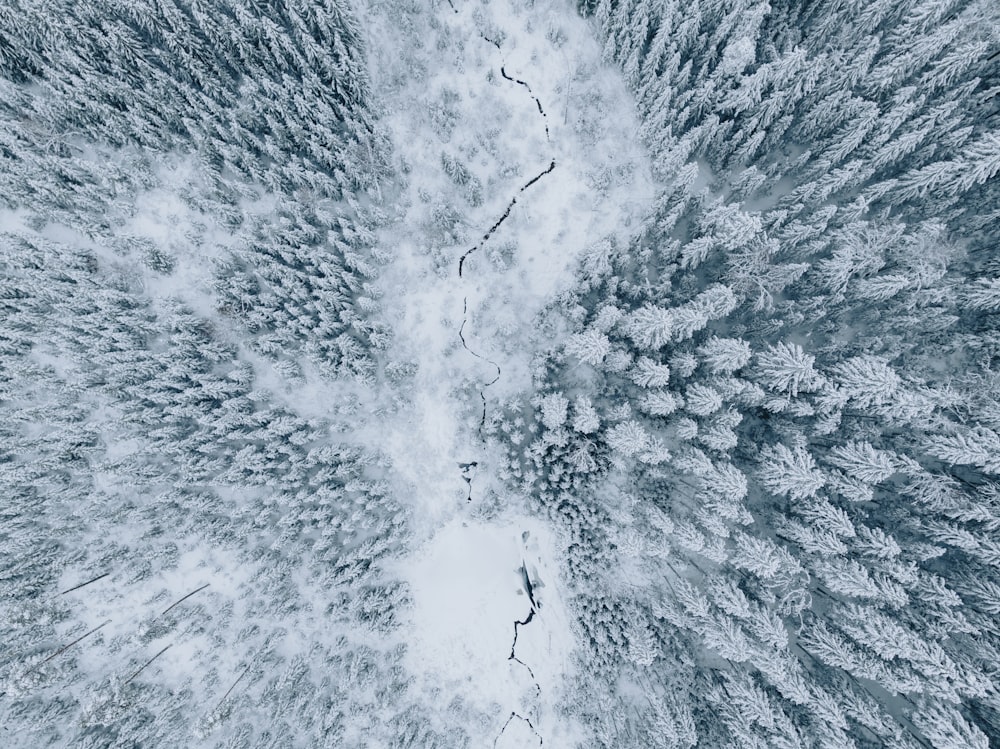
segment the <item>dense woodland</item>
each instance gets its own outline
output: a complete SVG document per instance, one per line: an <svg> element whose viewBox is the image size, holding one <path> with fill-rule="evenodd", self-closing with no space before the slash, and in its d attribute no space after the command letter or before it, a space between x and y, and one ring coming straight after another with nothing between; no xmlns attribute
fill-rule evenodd
<svg viewBox="0 0 1000 749"><path fill-rule="evenodd" d="M371 452L345 444L350 409L337 423L302 416L254 380L261 361L278 381L300 382L303 368L370 381L387 334L370 316L374 218L360 205L386 176L385 144L372 124L364 56L353 10L339 2L237 3L13 2L0 7L0 173L2 201L2 394L0 608L3 731L24 746L191 746L325 746L397 741L424 728L407 713L397 642L376 650L362 634L389 631L405 591L380 571L380 560L403 544L406 521ZM168 242L153 241L143 230L140 198L165 186L179 193L193 223L172 227ZM155 282L192 257L206 266L213 293L209 310L193 307L182 294L156 297ZM165 589L143 584L207 548L224 562L187 571L184 594L210 580L214 583L175 609ZM166 645L165 663L182 647L177 678L144 678L143 666ZM109 577L62 596L62 591L100 575ZM178 161L197 177L177 180Z"/></svg>
<svg viewBox="0 0 1000 749"><path fill-rule="evenodd" d="M510 446L509 475L574 537L568 564L576 587L590 666L580 695L603 683L604 695L583 712L601 746L986 747L999 742L1000 584L1000 264L996 253L1000 212L1000 18L990 2L677 3L640 0L583 4L605 44L605 57L619 65L641 108L644 139L664 188L654 214L626 247L599 242L587 252L578 289L553 307L576 330L567 342L536 358L536 393L494 425ZM514 425L531 413L526 431Z"/></svg>
<svg viewBox="0 0 1000 749"><path fill-rule="evenodd" d="M500 463L497 480L567 540L562 581L573 605L576 658L560 708L581 726L581 747L864 747L982 749L1000 744L1000 16L992 0L797 1L600 0L577 7L634 97L659 195L628 241L598 237L584 250L573 289L550 301L538 325L553 334L531 353L532 389L489 410L484 431ZM319 418L281 395L317 378L399 400L409 373L391 354L393 330L380 313L379 271L394 255L376 239L402 183L421 175L397 173L370 80L363 17L347 0L12 0L0 6L0 742L10 746L473 747L460 695L419 695L402 665L409 594L388 563L408 551L408 512L379 446L354 439L364 398L351 396ZM150 228L148 202L169 190L185 223ZM407 13L451 14L449 6L396 4ZM189 293L179 269L195 268L204 294ZM469 174L450 156L448 175Z"/></svg>

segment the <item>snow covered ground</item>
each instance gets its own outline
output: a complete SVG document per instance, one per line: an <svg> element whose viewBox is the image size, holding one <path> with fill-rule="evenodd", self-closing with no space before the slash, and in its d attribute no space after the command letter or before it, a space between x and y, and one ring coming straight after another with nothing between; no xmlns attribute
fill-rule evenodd
<svg viewBox="0 0 1000 749"><path fill-rule="evenodd" d="M461 695L475 712L493 716L484 738L497 737L512 713L518 728L530 724L538 734L560 745L570 745L574 728L554 709L563 676L567 673L572 646L567 613L557 586L559 547L546 528L537 521L522 517L508 517L491 522L455 518L445 525L413 556L408 569L414 601L410 644L406 662L425 692L440 689L446 694ZM526 572L532 592L530 596L523 576Z"/></svg>
<svg viewBox="0 0 1000 749"><path fill-rule="evenodd" d="M453 0L453 4L398 3L369 9L372 74L395 149L398 168L408 179L395 220L381 236L381 247L394 258L382 277L384 311L396 334L391 355L414 368L408 405L373 425L400 478L417 536L412 556L400 565L411 586L413 606L407 629L408 663L421 688L432 694L459 696L486 720L480 737L470 725L472 745L521 746L573 744L574 728L557 705L574 646L571 618L559 594L560 541L540 520L527 518L491 476L491 457L477 432L484 410L495 407L498 399L527 389L531 354L541 345L536 316L561 291L571 287L576 260L588 246L637 222L654 198L648 164L635 142L636 120L622 80L600 60L601 50L569 2L536 7L514 0L486 3ZM521 570L523 564L538 600L534 614ZM531 621L519 627L514 659L510 659L515 623L531 615ZM509 214L483 242L483 238L510 207Z"/></svg>
<svg viewBox="0 0 1000 749"><path fill-rule="evenodd" d="M431 530L442 526L468 494L457 464L481 459L476 430L483 411L478 391L497 376L496 366L467 353L458 334L461 327L469 348L501 367L502 376L485 391L490 401L524 391L530 383L528 364L538 338L536 314L572 283L574 263L586 248L637 220L652 200L653 189L647 163L634 140L636 121L622 80L600 61L600 50L584 22L567 2L542 9L515 2L489 3L455 2L456 13L446 3L428 9L423 3L379 5L364 25L370 32L372 74L394 145L399 171L409 177L395 222L382 234L382 249L395 258L382 275L384 313L397 335L391 356L415 366L411 407L400 423L384 424L384 446L405 478L418 490L414 499ZM462 278L457 275L459 260L503 214L513 197L518 197L508 219L465 262ZM502 77L501 65L509 76L526 81L548 115L543 119L527 89ZM452 159L468 171L463 185L448 175L445 163ZM557 167L522 193L518 190L554 161Z"/></svg>

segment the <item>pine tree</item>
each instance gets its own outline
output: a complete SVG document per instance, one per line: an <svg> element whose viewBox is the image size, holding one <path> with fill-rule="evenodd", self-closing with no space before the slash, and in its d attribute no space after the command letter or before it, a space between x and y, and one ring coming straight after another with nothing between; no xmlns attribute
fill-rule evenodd
<svg viewBox="0 0 1000 749"><path fill-rule="evenodd" d="M815 357L805 353L800 345L781 342L765 351L757 354L758 363L755 372L762 383L771 389L780 392L786 392L793 397L797 396L800 389L808 392L814 389L821 380L819 375L813 367Z"/></svg>
<svg viewBox="0 0 1000 749"><path fill-rule="evenodd" d="M811 455L805 448L798 446L792 449L780 443L773 446L767 446L762 451L762 458L759 473L762 483L772 492L798 499L814 496L824 484L825 480Z"/></svg>

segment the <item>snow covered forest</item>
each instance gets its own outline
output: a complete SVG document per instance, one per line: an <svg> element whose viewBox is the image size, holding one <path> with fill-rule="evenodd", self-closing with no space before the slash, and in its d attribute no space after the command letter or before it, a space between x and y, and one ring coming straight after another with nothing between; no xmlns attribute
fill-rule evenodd
<svg viewBox="0 0 1000 749"><path fill-rule="evenodd" d="M0 4L0 747L275 749L639 748L987 749L1000 746L1000 8L994 0L3 0Z"/></svg>

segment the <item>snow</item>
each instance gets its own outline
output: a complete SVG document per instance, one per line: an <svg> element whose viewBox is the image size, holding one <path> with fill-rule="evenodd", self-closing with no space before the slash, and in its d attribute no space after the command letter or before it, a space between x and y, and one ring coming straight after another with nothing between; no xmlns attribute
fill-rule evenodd
<svg viewBox="0 0 1000 749"><path fill-rule="evenodd" d="M559 548L549 530L540 521L520 516L491 522L455 517L418 549L406 564L414 602L406 663L412 672L420 675L422 690L438 689L464 696L472 708L495 715L488 732L497 735L512 711L530 719L540 735L553 739L572 735L573 728L553 709L553 700L567 672L573 643L568 636L568 616L557 585ZM524 621L533 609L523 583L521 566L528 568L538 609L530 623L519 626L515 655L523 664L509 658L514 640L514 621Z"/></svg>
<svg viewBox="0 0 1000 749"><path fill-rule="evenodd" d="M144 290L156 304L168 299L180 299L200 315L208 319L219 317L212 303L215 265L224 255L225 250L235 244L236 238L185 202L180 196L202 182L199 171L192 159L163 162L157 174L159 185L137 195L134 212L122 228L125 233L146 241L172 260L173 267L170 273L156 273L143 267L142 280Z"/></svg>
<svg viewBox="0 0 1000 749"><path fill-rule="evenodd" d="M590 246L639 222L650 208L655 193L648 161L636 143L637 118L621 77L601 62L601 49L570 3L561 1L544 8L511 0L483 3L455 1L455 7L395 4L390 14L378 3L367 10L372 78L394 146L398 172L409 175L392 222L381 232L380 247L394 258L381 275L384 314L395 330L389 358L416 366L406 405L365 425L390 459L416 535L414 551L398 566L410 585L413 607L406 625L407 664L423 692L462 697L477 714L490 716L472 746L499 746L572 745L580 733L558 708L575 644L570 615L559 595L560 542L542 520L526 518L492 475L495 459L477 434L485 396L487 409L529 388L531 352L552 343L539 332L538 317L560 292L573 287L576 264ZM532 610L519 572L523 562L538 584L535 591L540 607L530 623L519 627L516 661L509 659L516 621L524 621ZM468 199L469 188L450 179L442 163L446 157L457 160L482 184L482 200ZM500 496L498 513L488 520L478 506L494 492ZM481 246L477 245L514 199L510 215ZM471 501L460 464L478 463L471 482ZM556 169L521 191L555 159ZM528 82L531 90L503 78L500 65L510 77ZM506 723L513 713L531 720L537 735L520 717ZM458 259L474 247L463 266L458 276ZM543 119L531 94L537 97L547 116Z"/></svg>
<svg viewBox="0 0 1000 749"><path fill-rule="evenodd" d="M956 372L955 342L934 342L950 324L977 349L994 297L961 281L992 271L986 240L995 215L972 215L996 193L965 190L995 171L983 107L968 106L984 41L971 30L989 3L980 2L936 31L933 17L866 19L870 39L814 15L800 30L773 18L775 44L803 43L758 66L759 16L678 6L653 18L614 19L604 55L617 55L635 85L649 37L669 70L639 93L660 110L642 127L665 175L691 152L679 173L688 195L668 196L680 213L647 225L656 192L635 111L573 0L364 0L288 11L247 46L238 40L246 13L224 28L243 69L206 82L159 55L148 89L177 100L226 99L220 87L264 76L250 94L296 86L274 74L333 35L335 122L311 128L309 103L299 96L285 112L246 106L269 121L244 139L223 110L159 136L141 101L102 123L118 95L58 100L60 79L84 79L143 50L91 38L78 55L45 54L44 75L0 86L11 128L2 160L10 166L5 474L12 482L0 699L6 745L589 746L584 720L605 744L694 742L694 717L709 716L722 691L758 705L755 726L709 720L701 740L754 731L761 744L829 727L829 706L844 701L856 723L833 733L985 746L988 738L941 699L968 708L988 688L990 663L936 624L932 656L968 677L940 687L893 673L861 686L874 701L800 682L810 704L788 706L779 672L753 675L768 654L752 641L801 629L812 583L803 570L844 577L842 606L816 605L815 626L848 611L839 635L862 641L848 597L900 605L907 570L887 557L909 556L944 575L946 565L932 561L983 527L931 533L904 552L880 532L907 509L858 510L860 542L842 554L847 573L820 559L805 541L785 544L781 585L742 586L729 601L691 555L722 565L727 524L692 507L702 476L695 457L729 472L730 493L748 506L722 508L723 520L747 523L773 504L759 490L805 499L837 476L816 466L833 463L858 486L833 486L846 502L874 497L871 486L902 472L915 482L910 495L949 488L941 461L987 468L997 405L986 396L990 372ZM610 343L624 305L587 295L574 270L584 257L595 272L638 225L694 239L682 248L682 266L697 266L714 242L727 287L708 266L676 276L678 294L725 317L757 279L763 301L703 334L743 335L754 395L691 383L699 361L727 377L737 366L715 366L700 338L670 354L687 405L657 436L656 418L682 407L654 389L633 418L626 379L632 353ZM605 569L568 587L564 575L570 522L562 532L499 478L510 473L494 437L483 438L486 415L529 402L549 434L568 425L612 448L611 473L583 496L558 498L608 522L594 541ZM372 378L339 376L322 360L340 305L336 261L299 286L299 260L324 251L299 210L328 212L362 255L367 233L377 222L379 278L361 287L355 309L372 314ZM830 374L811 439L777 424L756 457L736 448L741 408L800 386L767 362L767 350L810 365L817 347ZM342 126L359 134L370 122L393 145L390 178L340 205L318 204L298 157L326 163ZM765 133L716 156L716 174L692 139L711 144L736 122L687 128L711 93L736 93L741 119L815 124L769 138L756 164L744 164ZM990 607L976 571L931 579L959 634L968 607L974 625ZM669 617L675 580L710 589L713 619L660 632L654 618ZM604 654L582 647L575 594L616 595L609 616L598 615ZM375 113L353 111L354 33L368 34ZM907 72L879 62L869 80L823 72L854 48L886 60L916 49ZM553 350L590 311L598 318L572 338L568 363L531 388L539 349ZM660 283L618 288L634 308L666 310L672 269ZM697 437L710 454L681 455L670 470L629 468L668 462L662 440ZM640 357L629 375L635 385L669 387L667 368ZM213 31L195 14L165 18L176 34L194 42ZM768 278L739 278L772 257L817 263L800 287L806 263L774 265ZM905 680L922 692L921 716L888 693ZM771 542L766 521L736 538L737 548ZM847 357L868 342L903 367L897 377L886 359ZM357 465L341 464L330 447L361 446ZM771 653L792 677L802 649ZM857 558L897 578L874 586ZM707 54L691 53L699 29L715 35ZM807 400L783 399L790 415L813 414ZM244 184L229 167L260 175L271 187ZM178 153L109 143L177 143ZM366 181L364 157L338 166ZM40 29L60 3L36 3ZM816 507L797 513L822 532ZM268 244L270 230L298 248Z"/></svg>
<svg viewBox="0 0 1000 749"><path fill-rule="evenodd" d="M534 318L559 292L572 287L574 266L586 248L611 234L625 232L650 209L655 192L647 160L634 137L638 127L632 103L620 77L600 61L601 49L569 3L557 3L546 9L515 2L488 3L455 2L456 14L446 4L408 19L374 17L364 25L371 29L372 75L381 94L401 171L409 170L410 182L402 198L403 213L384 236L384 247L397 257L384 279L390 315L402 339L411 342L417 357L440 362L451 346L467 297L472 338L491 344L476 350L505 352L507 369L491 393L500 396L524 391L530 384L523 349L538 338ZM475 174L483 186L483 204L470 207L441 166L443 152L455 157ZM465 263L462 282L456 285L457 259L474 246L516 196L517 200L507 221ZM429 112L443 89L449 91L454 127L443 134ZM435 208L450 207L461 218L451 233L433 227ZM548 114L544 121L527 89L500 76L501 64L509 76L526 81ZM556 168L521 194L518 189L554 161ZM482 30L501 40L501 50L479 36ZM483 365L472 361L465 369Z"/></svg>
<svg viewBox="0 0 1000 749"><path fill-rule="evenodd" d="M373 80L396 151L399 172L409 174L395 219L382 233L379 245L394 258L381 277L385 315L396 332L391 358L416 365L411 406L395 418L378 424L384 449L412 492L416 517L426 520L422 538L449 518L467 494L456 464L484 459L476 430L483 411L478 392L497 375L495 367L464 350L457 334L464 318L468 348L501 366L501 378L484 391L490 409L500 399L524 392L530 385L530 353L542 343L536 318L558 293L572 286L576 261L589 246L616 231L622 232L649 209L654 191L647 160L635 142L636 116L622 80L600 61L600 50L587 26L567 2L543 9L512 2L483 4L457 2L452 8L396 5L387 17L380 5L368 11ZM465 201L465 188L452 182L442 167L442 154L451 155L473 172L484 188L481 206ZM503 214L512 197L518 197L509 218L465 263L462 279L457 276L458 261ZM500 76L501 64L509 76L527 81L549 115L544 122L527 89ZM555 159L558 167L522 193L519 189ZM501 40L501 51L480 36L481 31ZM443 228L434 218L448 212L451 217Z"/></svg>
<svg viewBox="0 0 1000 749"><path fill-rule="evenodd" d="M106 622L105 626L90 641L75 648L73 655L82 671L99 681L104 678L126 679L166 646L171 646L143 672L145 678L156 680L156 672L165 683L176 685L194 682L204 689L211 664L221 666L217 642L201 627L183 627L179 637L173 619L187 620L198 610L216 611L238 600L236 594L251 582L251 568L239 561L235 554L195 543L179 555L175 566L161 568L148 577L132 578L116 573L65 595L65 600L79 611L75 635L66 635L67 641ZM71 578L65 574L60 587L65 590L95 575L84 574ZM180 603L164 617L165 609L207 583L206 587ZM107 646L95 646L103 640Z"/></svg>
<svg viewBox="0 0 1000 749"><path fill-rule="evenodd" d="M538 735L528 722L519 716L512 716L510 721L502 734L494 745L496 749L523 749L527 747L540 746Z"/></svg>

